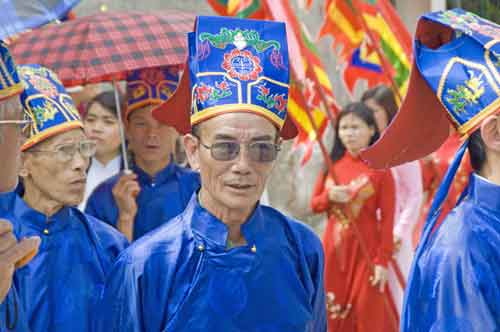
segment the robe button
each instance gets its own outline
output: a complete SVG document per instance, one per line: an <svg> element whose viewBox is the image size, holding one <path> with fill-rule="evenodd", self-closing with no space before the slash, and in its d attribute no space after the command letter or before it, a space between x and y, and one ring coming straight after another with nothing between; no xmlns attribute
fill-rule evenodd
<svg viewBox="0 0 500 332"><path fill-rule="evenodd" d="M205 246L203 244L199 244L198 246L198 250L202 252L203 251L205 250Z"/></svg>
<svg viewBox="0 0 500 332"><path fill-rule="evenodd" d="M253 245L251 249L252 254L253 253L256 253L257 249L255 245Z"/></svg>
<svg viewBox="0 0 500 332"><path fill-rule="evenodd" d="M46 236L47 235L49 234L49 230L48 229L44 229L43 232Z"/></svg>

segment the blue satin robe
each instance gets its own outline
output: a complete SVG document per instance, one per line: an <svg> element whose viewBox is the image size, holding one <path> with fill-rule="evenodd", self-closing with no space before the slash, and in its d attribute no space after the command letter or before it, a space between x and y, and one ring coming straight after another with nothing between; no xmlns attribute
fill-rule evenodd
<svg viewBox="0 0 500 332"><path fill-rule="evenodd" d="M171 161L168 166L157 174L154 179L137 166L132 166L132 171L138 176L138 180L141 190L136 199L138 208L134 226L134 240L159 226L164 222L169 220L182 212L188 203L192 193L200 187L199 174L188 169L179 166ZM85 212L115 227L119 216L119 211L114 199L112 191L122 174L118 174L105 181L96 188L89 198L86 207Z"/></svg>
<svg viewBox="0 0 500 332"><path fill-rule="evenodd" d="M28 326L27 318L22 307L21 307L19 298L15 289L15 286L13 285L10 290L3 302L0 303L0 332L29 332L30 330Z"/></svg>
<svg viewBox="0 0 500 332"><path fill-rule="evenodd" d="M107 281L101 305L101 313L98 332L159 332L164 331L187 332L326 332L326 311L323 281L323 250L320 240L308 227L283 215L271 208L258 205L249 219L241 228L248 245L226 249L228 231L225 225L200 206L195 194L183 213L159 228L140 239L120 255Z"/></svg>
<svg viewBox="0 0 500 332"><path fill-rule="evenodd" d="M15 235L18 239L36 235L42 239L38 254L23 268L16 270L13 281L18 294L19 306L25 313L31 332L90 332L97 314L96 305L104 285L105 279L116 257L128 245L125 237L108 225L82 213L75 207L65 207L49 218L28 206L15 192L0 194L0 215L12 223Z"/></svg>
<svg viewBox="0 0 500 332"><path fill-rule="evenodd" d="M407 291L403 318L401 324L401 332L500 332L500 187L474 174L470 178L467 195L448 216L432 236L419 261L415 264Z"/></svg>

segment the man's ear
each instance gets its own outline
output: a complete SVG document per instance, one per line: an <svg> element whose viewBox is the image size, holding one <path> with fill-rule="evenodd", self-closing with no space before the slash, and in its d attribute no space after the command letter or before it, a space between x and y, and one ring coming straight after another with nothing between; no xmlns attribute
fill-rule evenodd
<svg viewBox="0 0 500 332"><path fill-rule="evenodd" d="M500 153L500 116L496 115L493 115L486 118L482 123L480 128L481 132L481 136L487 148Z"/></svg>
<svg viewBox="0 0 500 332"><path fill-rule="evenodd" d="M27 178L29 175L29 166L31 162L28 153L21 152L20 157L20 164L19 173L18 171L19 176L23 178Z"/></svg>
<svg viewBox="0 0 500 332"><path fill-rule="evenodd" d="M186 134L183 138L184 146L186 154L189 164L193 170L199 170L200 165L199 154L199 139L195 136L191 134Z"/></svg>

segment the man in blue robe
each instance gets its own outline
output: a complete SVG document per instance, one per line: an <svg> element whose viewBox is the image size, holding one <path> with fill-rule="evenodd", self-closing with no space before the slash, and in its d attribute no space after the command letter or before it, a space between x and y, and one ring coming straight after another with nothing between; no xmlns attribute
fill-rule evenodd
<svg viewBox="0 0 500 332"><path fill-rule="evenodd" d="M396 118L382 138L369 150L364 152L363 157L377 167L386 167L421 158L436 149L448 137L450 120L465 141L457 153L434 199L414 261L407 288L401 323L401 332L494 332L500 330L500 114L500 26L457 8L449 11L430 13L423 16L418 23L414 53L415 64L410 80L408 93ZM458 167L467 149L474 171L469 180L469 185L458 204L439 227L435 227L441 208Z"/></svg>
<svg viewBox="0 0 500 332"><path fill-rule="evenodd" d="M138 238L179 214L184 210L193 192L199 188L199 175L195 172L177 165L172 158L175 151L175 142L178 135L173 127L160 123L152 117L151 110L169 98L177 87L180 69L176 66L145 69L132 72L127 79L127 106L125 114L125 122L128 147L132 155L132 173L119 174L110 178L97 187L89 198L85 212L116 227L132 241Z"/></svg>
<svg viewBox="0 0 500 332"><path fill-rule="evenodd" d="M187 134L184 138L187 156L191 165L201 172L201 189L193 195L184 212L136 242L119 257L107 282L103 296L98 331L119 331L140 332L181 331L254 332L267 331L326 332L326 307L323 282L323 252L320 240L307 226L282 214L276 210L259 204L259 200L280 148L281 140L294 137L297 129L286 115L289 75L288 52L284 23L217 17L198 17L195 32L189 35L189 60L178 90L169 101L155 110L154 115L161 121L174 126L179 132ZM175 108L176 113L163 111Z"/></svg>
<svg viewBox="0 0 500 332"><path fill-rule="evenodd" d="M14 191L0 194L0 215L11 222L15 236L19 239L37 236L42 239L38 254L26 265L15 272L13 281L18 295L17 307L24 313L31 332L46 331L58 332L75 331L87 332L92 330L92 325L97 314L96 305L107 275L115 258L127 244L126 239L117 231L108 225L79 211L76 207L83 198L86 175L89 159L95 150L95 143L86 139L83 126L74 104L52 71L37 65L18 66L18 70L25 89L21 96L21 103L31 122L22 130L26 138L21 147L21 166L19 173L23 181L22 197Z"/></svg>
<svg viewBox="0 0 500 332"><path fill-rule="evenodd" d="M7 192L13 190L17 185L17 173L19 165L20 125L24 122L22 118L22 109L19 97L23 90L23 86L16 69L15 64L6 45L0 39L0 154L3 159L0 165L0 192ZM27 263L37 252L40 242L40 237L34 237L22 239L18 242L13 232L12 226L9 221L0 219L0 332L13 331L28 332L27 319L19 305L19 299L15 288L12 284L13 275L16 268L20 268ZM0 213L0 218L4 217Z"/></svg>

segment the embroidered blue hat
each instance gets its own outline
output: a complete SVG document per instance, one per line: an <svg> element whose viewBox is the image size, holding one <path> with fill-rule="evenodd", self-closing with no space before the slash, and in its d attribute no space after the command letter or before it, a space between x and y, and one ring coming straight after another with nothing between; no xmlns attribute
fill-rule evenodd
<svg viewBox="0 0 500 332"><path fill-rule="evenodd" d="M153 115L160 121L175 127L181 133L190 132L191 126L225 113L248 112L260 115L272 122L280 131L283 138L293 138L297 133L295 126L287 116L287 107L290 75L285 23L277 22L221 17L211 17L201 16L196 19L195 31L188 34L188 60L179 87L171 99L153 111ZM168 112L172 108L175 112Z"/></svg>
<svg viewBox="0 0 500 332"><path fill-rule="evenodd" d="M0 39L0 100L3 100L19 94L23 91L23 86L20 80L17 72L16 67L8 48L6 44Z"/></svg>
<svg viewBox="0 0 500 332"><path fill-rule="evenodd" d="M379 141L361 154L375 168L391 167L409 161L422 158L438 148L448 136L450 123L454 126L462 137L468 137L480 124L484 118L500 110L500 27L474 14L458 9L435 12L422 16L418 22L414 47L414 61L407 94L398 113Z"/></svg>
<svg viewBox="0 0 500 332"><path fill-rule="evenodd" d="M179 81L179 66L169 66L165 67L160 67L136 70L131 72L127 78L127 106L125 118L133 111L149 105L158 105L168 100L176 89Z"/></svg>
<svg viewBox="0 0 500 332"><path fill-rule="evenodd" d="M39 65L21 65L17 68L24 85L24 90L20 97L26 115L32 122L22 130L28 137L20 149L24 151L36 144L60 133L76 128L83 128L78 111L75 106L71 97L69 96L64 87L55 74L50 70Z"/></svg>
<svg viewBox="0 0 500 332"><path fill-rule="evenodd" d="M500 111L500 27L474 14L457 9L426 14L419 21L416 32L414 50L414 62L407 94L396 117L376 144L362 152L362 157L376 168L389 167L421 158L437 149L448 138L450 122L465 140L457 152L446 173L434 198L426 220L420 242L416 251L404 301L402 321L407 323L410 313L407 304L410 299L408 295L416 291L419 274L414 272L432 236L434 228L441 212L441 207L447 196L455 175L468 146L469 141L468 136L474 132L485 118Z"/></svg>

